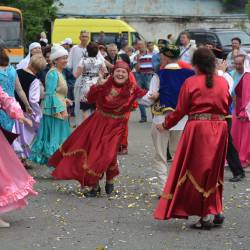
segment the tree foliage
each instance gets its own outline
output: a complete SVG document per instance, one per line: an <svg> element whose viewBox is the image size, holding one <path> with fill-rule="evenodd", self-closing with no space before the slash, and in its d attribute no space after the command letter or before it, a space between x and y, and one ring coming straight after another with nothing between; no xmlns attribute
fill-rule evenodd
<svg viewBox="0 0 250 250"><path fill-rule="evenodd" d="M39 37L40 32L47 30L50 25L51 21L55 19L57 11L57 7L60 2L59 0L17 0L1 0L1 4L6 6L13 7L17 8L21 10L23 14L24 24L24 38L25 44L29 44L30 42L37 41Z"/></svg>

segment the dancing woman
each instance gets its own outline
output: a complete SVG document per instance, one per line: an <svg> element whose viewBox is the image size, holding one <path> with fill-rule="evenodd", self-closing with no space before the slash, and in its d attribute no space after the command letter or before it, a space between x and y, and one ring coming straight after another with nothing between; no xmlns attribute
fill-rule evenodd
<svg viewBox="0 0 250 250"><path fill-rule="evenodd" d="M96 197L100 192L99 181L106 172L106 184L105 189L107 194L111 194L114 188L113 180L119 173L117 158L117 153L123 133L127 123L126 113L130 110L135 100L143 96L146 93L136 85L131 83L129 79L130 68L125 62L119 61L114 65L114 72L104 84L100 83L91 87L87 98L89 103L96 103L96 111L79 126L52 157L48 163L56 168L52 174L55 179L62 179L66 180L71 179L78 180L82 187L88 186L92 188L84 195L91 197Z"/></svg>
<svg viewBox="0 0 250 250"><path fill-rule="evenodd" d="M186 219L190 216L196 215L200 217L199 221L191 226L192 228L199 229L210 229L214 224L221 225L225 219L222 213L222 194L224 174L224 167L226 155L228 135L227 132L227 124L225 120L225 115L227 115L230 102L230 97L228 85L225 79L215 74L215 57L209 49L201 48L194 53L193 60L193 65L197 74L187 79L181 89L176 110L166 118L165 122L157 126L160 131L173 127L183 116L187 114L189 118L182 135L167 181L159 202L154 213L156 219L163 220L173 218L182 218ZM212 222L210 215L215 215Z"/></svg>
<svg viewBox="0 0 250 250"><path fill-rule="evenodd" d="M33 178L28 174L7 140L4 135L0 126L0 141L1 145L0 156L0 214L1 214L17 209L21 208L27 205L27 197L31 195L36 195L36 192L32 189L35 182ZM22 110L18 103L17 103L13 97L9 97L0 86L0 109L5 111L8 115L8 116L12 118L28 124L29 126L32 125L30 120L24 117ZM0 218L0 227L8 227L11 225Z"/></svg>

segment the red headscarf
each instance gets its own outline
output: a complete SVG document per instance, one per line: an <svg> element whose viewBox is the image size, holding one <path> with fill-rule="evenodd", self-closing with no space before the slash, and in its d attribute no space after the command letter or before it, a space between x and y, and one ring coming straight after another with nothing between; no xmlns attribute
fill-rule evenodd
<svg viewBox="0 0 250 250"><path fill-rule="evenodd" d="M125 62L121 60L118 60L115 64L113 70L113 71L118 68L121 68L127 70L128 74L130 73L130 69L129 65Z"/></svg>

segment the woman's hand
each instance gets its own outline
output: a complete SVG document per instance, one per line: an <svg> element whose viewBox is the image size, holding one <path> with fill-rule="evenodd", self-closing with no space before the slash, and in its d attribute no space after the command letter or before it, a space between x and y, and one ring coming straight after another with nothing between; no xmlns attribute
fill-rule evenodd
<svg viewBox="0 0 250 250"><path fill-rule="evenodd" d="M26 113L31 115L32 113L33 115L33 111L30 105L26 106L25 107Z"/></svg>
<svg viewBox="0 0 250 250"><path fill-rule="evenodd" d="M159 96L159 93L158 92L154 92L150 94L149 95L149 99L153 100L157 100Z"/></svg>
<svg viewBox="0 0 250 250"><path fill-rule="evenodd" d="M97 84L100 85L104 85L106 83L107 79L105 79L101 76L100 75L97 81Z"/></svg>
<svg viewBox="0 0 250 250"><path fill-rule="evenodd" d="M31 127L33 126L33 124L31 120L26 118L27 117L23 117L19 119L19 122L23 123Z"/></svg>
<svg viewBox="0 0 250 250"><path fill-rule="evenodd" d="M165 127L164 129L163 124L157 124L156 127L159 132L164 132L165 131Z"/></svg>
<svg viewBox="0 0 250 250"><path fill-rule="evenodd" d="M66 120L66 118L67 120L69 116L67 110L65 110L61 112L60 113L62 117L62 119Z"/></svg>
<svg viewBox="0 0 250 250"><path fill-rule="evenodd" d="M67 106L72 106L73 105L73 101L67 98L65 100Z"/></svg>

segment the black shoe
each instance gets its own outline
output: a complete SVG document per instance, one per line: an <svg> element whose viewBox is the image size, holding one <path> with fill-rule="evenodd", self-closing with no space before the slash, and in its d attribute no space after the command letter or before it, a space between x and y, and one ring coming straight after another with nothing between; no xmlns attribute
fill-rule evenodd
<svg viewBox="0 0 250 250"><path fill-rule="evenodd" d="M213 222L214 226L220 226L224 223L225 217L223 214L218 214L214 216L214 218Z"/></svg>
<svg viewBox="0 0 250 250"><path fill-rule="evenodd" d="M87 197L92 197L90 198L100 196L101 190L100 186L99 186L95 188L93 188L90 190L84 193L84 196Z"/></svg>
<svg viewBox="0 0 250 250"><path fill-rule="evenodd" d="M211 220L205 221L201 218L198 222L195 223L190 225L191 230L192 229L205 230L210 230L213 226L213 224Z"/></svg>
<svg viewBox="0 0 250 250"><path fill-rule="evenodd" d="M114 184L112 184L106 183L105 188L106 194L108 194L108 195L112 193L114 189Z"/></svg>
<svg viewBox="0 0 250 250"><path fill-rule="evenodd" d="M148 119L144 118L140 120L139 123L144 123L148 121L146 120Z"/></svg>
<svg viewBox="0 0 250 250"><path fill-rule="evenodd" d="M240 176L241 180L242 179L246 177L245 175L245 172L243 172Z"/></svg>
<svg viewBox="0 0 250 250"><path fill-rule="evenodd" d="M243 177L240 176L242 175L238 175L236 176L235 176L229 179L229 182L237 182L241 181Z"/></svg>

